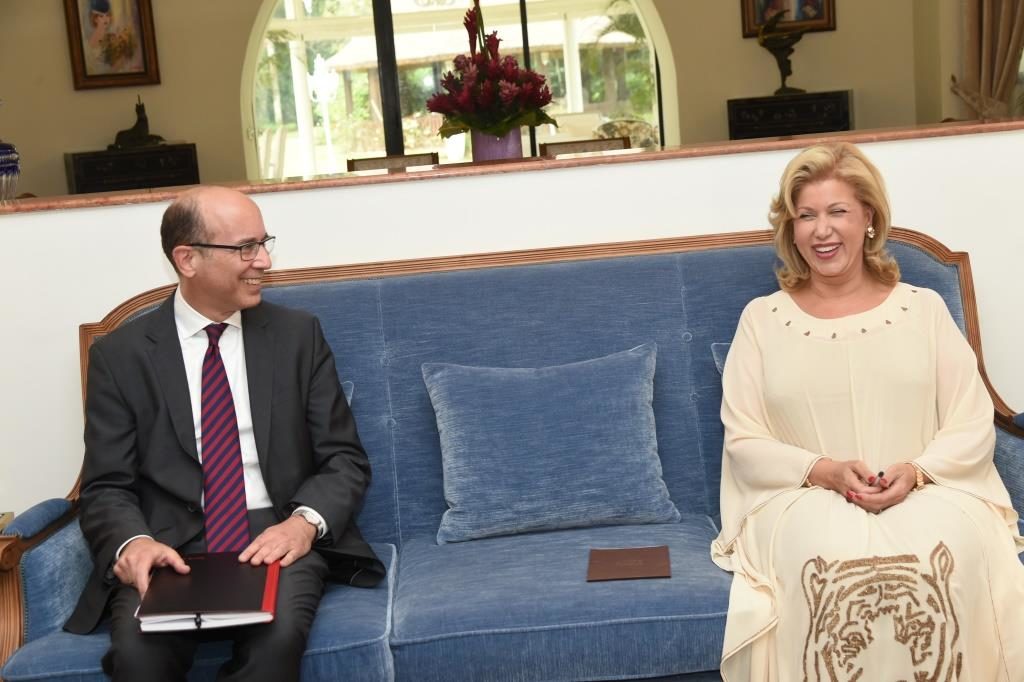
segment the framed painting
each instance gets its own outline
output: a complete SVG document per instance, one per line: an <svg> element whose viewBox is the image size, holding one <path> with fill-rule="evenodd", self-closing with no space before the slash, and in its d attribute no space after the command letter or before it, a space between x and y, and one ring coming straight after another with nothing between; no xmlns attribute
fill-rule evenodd
<svg viewBox="0 0 1024 682"><path fill-rule="evenodd" d="M151 0L63 0L75 89L83 89L154 84L160 83Z"/></svg>
<svg viewBox="0 0 1024 682"><path fill-rule="evenodd" d="M835 8L835 0L741 0L742 32L745 38L756 37L760 27L778 13L785 12L784 16L777 25L780 30L830 31L836 29Z"/></svg>

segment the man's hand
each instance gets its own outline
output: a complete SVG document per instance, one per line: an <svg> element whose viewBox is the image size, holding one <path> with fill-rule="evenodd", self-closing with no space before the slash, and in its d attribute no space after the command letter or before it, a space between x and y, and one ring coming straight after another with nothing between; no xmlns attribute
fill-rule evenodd
<svg viewBox="0 0 1024 682"><path fill-rule="evenodd" d="M835 461L827 458L822 458L815 463L808 475L808 482L813 485L832 490L844 496L848 501L855 502L861 496L879 493L883 490L880 484L876 484L876 477L862 460Z"/></svg>
<svg viewBox="0 0 1024 682"><path fill-rule="evenodd" d="M171 566L180 574L188 574L191 569L174 549L167 545L146 537L140 537L131 541L125 546L113 568L113 572L122 583L134 586L142 597L148 589L150 574L154 567Z"/></svg>
<svg viewBox="0 0 1024 682"><path fill-rule="evenodd" d="M885 476L882 480L882 489L878 492L861 495L852 501L859 506L869 512L878 514L888 508L903 502L916 485L916 470L913 465L905 463L891 465L886 469Z"/></svg>
<svg viewBox="0 0 1024 682"><path fill-rule="evenodd" d="M248 561L253 565L268 564L280 559L283 567L290 565L307 554L311 549L317 533L317 528L300 516L291 516L284 521L269 527L250 543L248 547L240 554L239 560L243 562Z"/></svg>

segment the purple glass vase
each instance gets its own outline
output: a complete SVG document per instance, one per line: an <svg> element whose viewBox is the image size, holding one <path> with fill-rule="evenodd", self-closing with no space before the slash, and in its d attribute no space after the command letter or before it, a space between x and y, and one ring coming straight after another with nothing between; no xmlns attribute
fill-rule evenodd
<svg viewBox="0 0 1024 682"><path fill-rule="evenodd" d="M521 131L518 127L512 129L502 137L497 137L475 130L471 131L473 161L477 162L501 159L523 158Z"/></svg>

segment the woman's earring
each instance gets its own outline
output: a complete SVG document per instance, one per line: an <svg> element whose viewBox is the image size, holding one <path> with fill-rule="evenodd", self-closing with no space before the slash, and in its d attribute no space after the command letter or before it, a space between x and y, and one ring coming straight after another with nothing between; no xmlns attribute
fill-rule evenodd
<svg viewBox="0 0 1024 682"><path fill-rule="evenodd" d="M869 224L866 231L867 236L869 239L873 239L876 235L876 232L873 226Z"/></svg>

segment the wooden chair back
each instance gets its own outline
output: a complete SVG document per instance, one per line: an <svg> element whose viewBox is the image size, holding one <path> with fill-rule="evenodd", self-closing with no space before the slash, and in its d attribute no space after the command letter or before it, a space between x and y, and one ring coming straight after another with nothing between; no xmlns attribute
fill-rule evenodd
<svg viewBox="0 0 1024 682"><path fill-rule="evenodd" d="M630 149L631 145L629 137L599 138L560 142L542 143L539 147L539 156L544 157L553 157L559 154L565 154L604 151Z"/></svg>
<svg viewBox="0 0 1024 682"><path fill-rule="evenodd" d="M382 157L352 158L347 160L347 168L349 172L370 170L391 169L403 169L410 166L439 165L439 156L437 152L425 152L416 154L386 156Z"/></svg>

